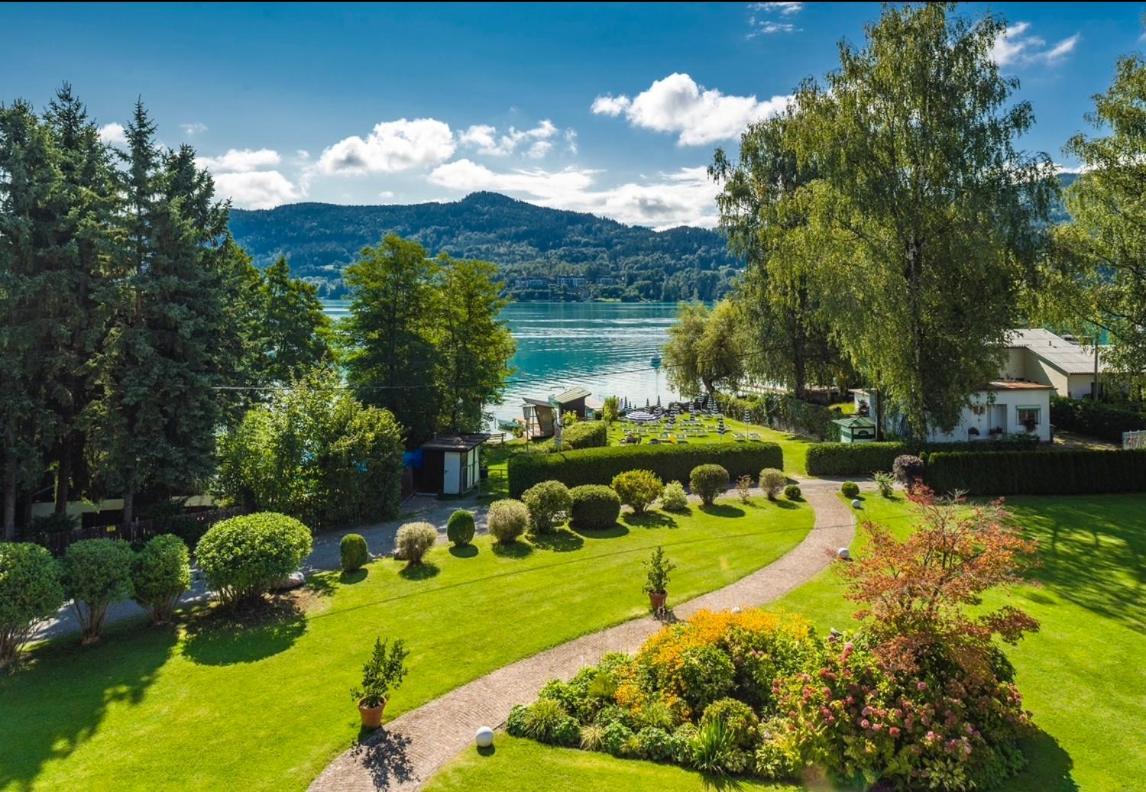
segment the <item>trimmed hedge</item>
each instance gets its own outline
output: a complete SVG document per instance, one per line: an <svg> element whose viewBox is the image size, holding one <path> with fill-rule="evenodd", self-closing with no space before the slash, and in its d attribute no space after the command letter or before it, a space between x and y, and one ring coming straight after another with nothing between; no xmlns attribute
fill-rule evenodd
<svg viewBox="0 0 1146 792"><path fill-rule="evenodd" d="M906 454L916 454L926 459L925 454L940 452L996 453L1005 452L1028 451L1038 446L1038 437L1030 434L1029 439L1010 439L986 441L920 444L901 442L879 442L852 444L838 443L821 443L812 445L807 452L807 473L813 476L869 476L878 471L891 471L896 457Z"/></svg>
<svg viewBox="0 0 1146 792"><path fill-rule="evenodd" d="M607 424L603 421L587 421L577 423L563 429L562 436L563 447L571 450L608 446L607 430Z"/></svg>
<svg viewBox="0 0 1146 792"><path fill-rule="evenodd" d="M925 478L926 484L940 494L962 489L974 495L1060 494L1089 494L1146 491L1146 449L1130 450L1095 450L996 452L936 452L929 455Z"/></svg>
<svg viewBox="0 0 1146 792"><path fill-rule="evenodd" d="M1120 408L1090 400L1075 400L1057 396L1052 398L1050 406L1050 419L1055 428L1076 432L1121 445L1123 432L1146 430L1146 415L1136 411Z"/></svg>
<svg viewBox="0 0 1146 792"><path fill-rule="evenodd" d="M549 479L560 481L571 487L586 484L609 484L618 473L634 469L650 470L665 481L687 481L693 468L702 464L718 464L726 468L733 479L742 475L754 475L763 467L783 469L783 455L779 444L754 442L750 444L647 445L610 447L546 454L518 454L508 460L509 491L512 497L518 497L531 486Z"/></svg>
<svg viewBox="0 0 1146 792"><path fill-rule="evenodd" d="M359 570L370 560L367 541L361 534L350 533L343 536L340 542L340 561L341 569L345 572L353 572Z"/></svg>

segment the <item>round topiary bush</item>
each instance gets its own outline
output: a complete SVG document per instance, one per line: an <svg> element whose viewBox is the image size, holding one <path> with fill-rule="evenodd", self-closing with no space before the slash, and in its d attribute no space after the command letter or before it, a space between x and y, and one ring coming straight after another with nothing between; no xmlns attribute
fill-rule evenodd
<svg viewBox="0 0 1146 792"><path fill-rule="evenodd" d="M572 503L571 512L571 522L577 529L602 530L613 526L619 517L621 506L621 499L613 489L607 486L590 484L576 487L571 490Z"/></svg>
<svg viewBox="0 0 1146 792"><path fill-rule="evenodd" d="M784 487L784 495L787 500L797 501L802 499L802 493L800 487L795 484L790 484Z"/></svg>
<svg viewBox="0 0 1146 792"><path fill-rule="evenodd" d="M714 464L704 464L693 468L690 474L690 488L692 492L700 497L704 505L712 505L718 495L727 490L729 483L729 473L724 467Z"/></svg>
<svg viewBox="0 0 1146 792"><path fill-rule="evenodd" d="M62 564L62 582L67 596L73 600L81 623L83 643L90 643L99 640L108 607L111 603L129 598L132 594L132 572L134 554L129 544L123 540L102 538L76 541L67 548Z"/></svg>
<svg viewBox="0 0 1146 792"><path fill-rule="evenodd" d="M59 567L46 548L30 543L0 543L0 671L17 661L21 645L26 642L37 622L55 614L66 598L60 579Z"/></svg>
<svg viewBox="0 0 1146 792"><path fill-rule="evenodd" d="M525 504L520 501L511 499L504 499L493 502L489 509L487 519L489 532L495 539L498 544L506 545L511 544L524 534L529 524L529 511Z"/></svg>
<svg viewBox="0 0 1146 792"><path fill-rule="evenodd" d="M925 471L925 465L920 456L905 454L896 457L893 463L893 472L895 479L910 490L918 482L923 479Z"/></svg>
<svg viewBox="0 0 1146 792"><path fill-rule="evenodd" d="M769 500L775 500L787 483L787 478L782 471L774 468L766 468L761 471L759 481L761 489L764 491Z"/></svg>
<svg viewBox="0 0 1146 792"><path fill-rule="evenodd" d="M664 489L663 481L653 472L648 470L629 470L616 475L612 480L612 488L617 494L623 504L630 506L635 514L640 515L663 493Z"/></svg>
<svg viewBox="0 0 1146 792"><path fill-rule="evenodd" d="M846 481L841 486L840 490L843 495L849 499L854 499L859 495L860 489L856 482Z"/></svg>
<svg viewBox="0 0 1146 792"><path fill-rule="evenodd" d="M665 485L661 498L662 508L667 511L680 512L685 511L688 507L687 495L683 486L679 481L672 481Z"/></svg>
<svg viewBox="0 0 1146 792"><path fill-rule="evenodd" d="M351 533L344 535L340 541L340 559L341 567L344 572L353 572L362 568L370 559L368 547L366 539L359 534Z"/></svg>
<svg viewBox="0 0 1146 792"><path fill-rule="evenodd" d="M543 534L550 533L554 528L567 520L571 504L569 488L559 481L551 480L541 482L526 490L522 495L522 500L529 511L531 528L537 533Z"/></svg>
<svg viewBox="0 0 1146 792"><path fill-rule="evenodd" d="M476 530L474 514L468 510L460 509L452 513L447 523L447 536L450 542L456 547L468 546L474 538Z"/></svg>
<svg viewBox="0 0 1146 792"><path fill-rule="evenodd" d="M215 524L204 535L196 547L196 559L206 578L209 586L216 591L225 606L258 599L275 583L293 573L312 548L311 532L303 523L286 515L270 512L262 512L228 519Z"/></svg>
<svg viewBox="0 0 1146 792"><path fill-rule="evenodd" d="M164 534L151 538L135 557L132 572L132 579L135 601L150 612L153 624L162 624L170 619L180 596L190 587L191 573L187 544L179 537L172 534Z"/></svg>
<svg viewBox="0 0 1146 792"><path fill-rule="evenodd" d="M425 555L437 541L438 534L435 526L427 522L414 522L402 525L398 530L395 541L398 558L407 561L407 566L415 566L421 564Z"/></svg>

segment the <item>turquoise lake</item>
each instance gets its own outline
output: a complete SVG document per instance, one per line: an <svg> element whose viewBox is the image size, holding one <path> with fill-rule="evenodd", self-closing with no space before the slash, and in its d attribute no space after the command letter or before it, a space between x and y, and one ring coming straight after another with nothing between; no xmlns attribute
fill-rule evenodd
<svg viewBox="0 0 1146 792"><path fill-rule="evenodd" d="M600 403L607 395L617 395L639 405L676 398L676 393L667 383L663 369L658 371L651 366L652 357L659 355L678 307L671 303L556 303L522 302L508 305L502 315L517 343L517 350L511 364L514 370L502 402L489 408L498 420L521 417L521 399L525 396L542 399L573 386L583 386L592 392L589 403ZM324 302L326 313L336 319L346 316L349 301L332 300Z"/></svg>

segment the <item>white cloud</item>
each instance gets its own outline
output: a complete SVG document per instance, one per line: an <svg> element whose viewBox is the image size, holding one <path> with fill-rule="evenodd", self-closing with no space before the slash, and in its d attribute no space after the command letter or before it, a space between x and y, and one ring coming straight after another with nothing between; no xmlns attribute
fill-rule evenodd
<svg viewBox="0 0 1146 792"><path fill-rule="evenodd" d="M453 134L448 124L431 118L409 120L403 119L377 123L366 139L356 136L347 137L324 150L317 163L318 170L326 174L347 174L390 173L439 164L452 156L456 148Z"/></svg>
<svg viewBox="0 0 1146 792"><path fill-rule="evenodd" d="M277 170L268 171L244 171L218 174L213 177L219 193L230 198L237 207L252 209L267 209L303 198L303 192Z"/></svg>
<svg viewBox="0 0 1146 792"><path fill-rule="evenodd" d="M716 141L735 138L752 122L776 115L786 107L790 97L778 95L762 102L754 96L733 96L700 86L687 74L675 73L653 83L650 87L630 100L627 96L600 96L593 102L592 109L594 113L616 116L622 111L632 126L663 132L679 133L678 145L705 145Z"/></svg>
<svg viewBox="0 0 1146 792"><path fill-rule="evenodd" d="M750 31L747 37L751 39L759 35L770 35L780 33L792 33L801 30L792 22L777 21L774 17L788 18L793 17L802 11L804 6L803 2L758 2L749 4L750 11L749 22Z"/></svg>
<svg viewBox="0 0 1146 792"><path fill-rule="evenodd" d="M613 188L593 189L599 171L572 167L554 171L538 168L496 172L467 158L441 165L431 172L429 179L434 184L457 191L492 190L509 194L548 207L591 213L612 218L622 222L661 229L684 225L712 227L716 224L715 207L716 185L708 178L705 167L685 168L671 174L661 174L656 179L622 184Z"/></svg>
<svg viewBox="0 0 1146 792"><path fill-rule="evenodd" d="M526 156L533 158L543 158L552 148L551 138L558 134L559 130L549 119L543 119L534 129L520 130L511 126L505 133L498 135L496 127L488 125L472 125L458 135L458 141L461 145L476 149L478 154L486 156L508 156L524 146Z"/></svg>
<svg viewBox="0 0 1146 792"><path fill-rule="evenodd" d="M119 146L127 146L126 132L125 128L119 123L112 122L101 126L98 131L99 138L104 144Z"/></svg>
<svg viewBox="0 0 1146 792"><path fill-rule="evenodd" d="M999 66L1022 66L1034 64L1052 65L1060 61L1074 50L1081 36L1077 33L1060 41L1048 49L1045 39L1035 35L1028 35L1031 23L1023 21L1006 27L996 40L990 51L990 57Z"/></svg>
<svg viewBox="0 0 1146 792"><path fill-rule="evenodd" d="M569 153L574 155L578 153L577 132L571 128L564 131L564 137L566 144L566 148Z"/></svg>
<svg viewBox="0 0 1146 792"><path fill-rule="evenodd" d="M804 2L759 2L751 4L754 9L770 13L778 13L785 16L793 15L799 13L804 7Z"/></svg>
<svg viewBox="0 0 1146 792"><path fill-rule="evenodd" d="M190 136L205 133L208 129L207 125L200 122L184 123L180 125L185 135Z"/></svg>
<svg viewBox="0 0 1146 792"><path fill-rule="evenodd" d="M243 173L255 171L280 164L281 158L277 151L265 148L261 149L230 149L222 155L217 157L200 157L197 161L200 166L208 169L215 173Z"/></svg>

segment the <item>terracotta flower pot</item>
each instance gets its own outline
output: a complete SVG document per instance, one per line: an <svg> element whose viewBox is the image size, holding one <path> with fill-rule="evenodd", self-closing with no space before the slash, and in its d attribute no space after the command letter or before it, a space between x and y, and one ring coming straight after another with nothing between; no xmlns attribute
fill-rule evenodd
<svg viewBox="0 0 1146 792"><path fill-rule="evenodd" d="M361 719L362 727L368 729L376 729L380 727L386 702L382 701L378 706L374 707L367 706L364 701L360 701L358 705Z"/></svg>
<svg viewBox="0 0 1146 792"><path fill-rule="evenodd" d="M651 609L657 612L663 611L667 598L667 592L648 592Z"/></svg>

